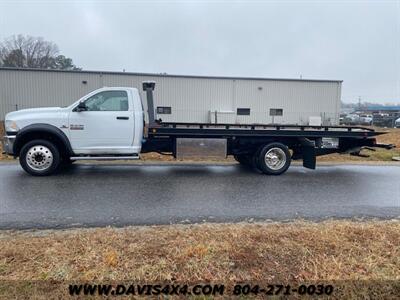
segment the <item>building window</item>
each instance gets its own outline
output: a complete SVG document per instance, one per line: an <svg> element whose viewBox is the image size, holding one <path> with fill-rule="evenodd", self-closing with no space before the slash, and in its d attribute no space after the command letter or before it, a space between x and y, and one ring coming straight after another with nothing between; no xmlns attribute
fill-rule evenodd
<svg viewBox="0 0 400 300"><path fill-rule="evenodd" d="M171 114L172 112L171 107L159 107L161 106L157 107L157 114Z"/></svg>
<svg viewBox="0 0 400 300"><path fill-rule="evenodd" d="M270 116L283 116L283 109L281 109L271 108L270 111Z"/></svg>
<svg viewBox="0 0 400 300"><path fill-rule="evenodd" d="M250 115L250 108L237 108L237 115Z"/></svg>

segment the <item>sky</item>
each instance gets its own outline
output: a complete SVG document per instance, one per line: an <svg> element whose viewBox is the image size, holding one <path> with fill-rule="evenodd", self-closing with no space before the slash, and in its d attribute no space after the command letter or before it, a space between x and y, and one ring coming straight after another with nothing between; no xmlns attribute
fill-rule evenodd
<svg viewBox="0 0 400 300"><path fill-rule="evenodd" d="M61 54L71 57L76 65L87 70L118 71L196 75L283 78L334 79L343 80L342 101L349 102L367 101L371 102L400 104L400 0L386 1L189 1L84 1L36 1L0 0L0 40L15 34L38 36L54 42L59 46Z"/></svg>

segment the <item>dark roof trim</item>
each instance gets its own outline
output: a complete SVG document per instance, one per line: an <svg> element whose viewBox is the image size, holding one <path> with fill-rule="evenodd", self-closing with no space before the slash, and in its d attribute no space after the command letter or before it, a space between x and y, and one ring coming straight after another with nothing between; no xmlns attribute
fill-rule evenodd
<svg viewBox="0 0 400 300"><path fill-rule="evenodd" d="M263 80L286 81L295 81L318 82L341 82L344 80L335 80L313 79L304 79L282 78L271 78L249 77L241 77L219 76L212 76L190 75L161 74L153 73L146 73L126 72L104 71L82 70L59 70L45 69L23 68L18 68L0 67L0 71L6 70L17 71L26 71L49 72L70 73L91 74L95 74L102 75L100 74L115 75L132 75L141 76L164 77L187 78L212 79L217 79L240 80Z"/></svg>

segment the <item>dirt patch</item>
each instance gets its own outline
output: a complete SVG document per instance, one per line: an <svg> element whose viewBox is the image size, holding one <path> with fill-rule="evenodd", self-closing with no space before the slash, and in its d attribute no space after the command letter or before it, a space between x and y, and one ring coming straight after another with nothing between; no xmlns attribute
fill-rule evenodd
<svg viewBox="0 0 400 300"><path fill-rule="evenodd" d="M11 159L11 157L1 153L3 152L2 144L0 141L0 161L2 160L6 160ZM4 127L4 122L0 121L0 139L2 139L2 136L3 138L5 132Z"/></svg>
<svg viewBox="0 0 400 300"><path fill-rule="evenodd" d="M359 222L345 221L327 221L320 223L298 222L284 224L280 223L176 225L164 226L93 229L27 232L0 232L0 281L39 280L45 282L54 281L93 281L98 282L121 281L155 283L160 282L183 282L187 283L216 282L232 285L239 282L267 282L346 281L373 280L377 281L400 280L400 221Z"/></svg>

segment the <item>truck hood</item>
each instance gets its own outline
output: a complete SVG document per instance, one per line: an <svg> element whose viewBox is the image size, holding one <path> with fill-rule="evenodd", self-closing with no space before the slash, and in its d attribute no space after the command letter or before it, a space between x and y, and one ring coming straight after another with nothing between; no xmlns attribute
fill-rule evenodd
<svg viewBox="0 0 400 300"><path fill-rule="evenodd" d="M42 123L52 125L59 128L62 128L68 125L68 108L52 107L48 108L42 108L26 109L13 112L7 114L5 119L6 127L7 129L7 125L10 121L14 121L19 130L27 126L34 124Z"/></svg>
<svg viewBox="0 0 400 300"><path fill-rule="evenodd" d="M58 107L45 107L43 108L38 108L24 109L8 113L6 116L5 120L17 120L26 117L30 117L34 115L42 114L55 113L62 112L64 108Z"/></svg>

